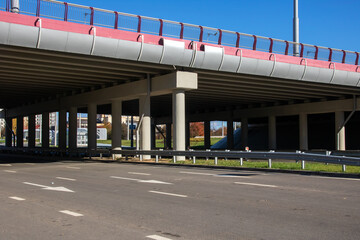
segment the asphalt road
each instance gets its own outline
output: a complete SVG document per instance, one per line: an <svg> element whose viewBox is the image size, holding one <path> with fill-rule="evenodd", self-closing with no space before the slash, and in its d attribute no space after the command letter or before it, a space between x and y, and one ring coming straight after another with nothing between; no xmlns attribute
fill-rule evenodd
<svg viewBox="0 0 360 240"><path fill-rule="evenodd" d="M0 157L0 240L25 239L47 240L52 239L126 239L154 239L158 240L179 239L310 239L360 239L360 179L346 179L326 177L245 171L206 169L183 167L71 161L26 163L19 163Z"/></svg>

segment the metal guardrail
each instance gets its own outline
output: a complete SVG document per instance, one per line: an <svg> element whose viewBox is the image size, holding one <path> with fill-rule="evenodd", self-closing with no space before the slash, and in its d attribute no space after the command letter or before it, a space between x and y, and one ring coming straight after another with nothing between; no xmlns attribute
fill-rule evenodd
<svg viewBox="0 0 360 240"><path fill-rule="evenodd" d="M242 165L244 159L268 160L269 168L271 168L272 160L288 160L301 161L301 166L303 170L305 167L305 161L332 164L338 164L342 165L344 171L346 171L346 165L355 166L360 166L360 157L351 157L347 156L331 155L331 152L327 151L322 153L313 153L297 151L298 152L252 151L192 151L194 150L186 151L160 150L150 150L146 151L136 150L120 150L102 149L90 150L85 148L72 150L69 149L63 150L56 148L24 148L4 147L0 147L0 151L23 152L31 153L54 154L58 153L67 154L83 154L92 157L105 154L109 156L120 155L124 157L149 155L155 157L155 162L159 162L159 157L172 157L174 162L176 162L176 156L184 156L193 160L193 163L196 163L196 158L213 159L216 166L218 162L218 158L231 159L238 159Z"/></svg>
<svg viewBox="0 0 360 240"><path fill-rule="evenodd" d="M19 0L20 4L20 13L40 17L66 21L102 27L111 28L135 32L188 40L233 47L242 48L265 52L296 56L303 58L350 64L359 65L359 52L349 51L300 43L249 34L190 24L154 18L90 7L69 3L53 0ZM0 10L6 11L10 11L10 4L11 0L0 0Z"/></svg>

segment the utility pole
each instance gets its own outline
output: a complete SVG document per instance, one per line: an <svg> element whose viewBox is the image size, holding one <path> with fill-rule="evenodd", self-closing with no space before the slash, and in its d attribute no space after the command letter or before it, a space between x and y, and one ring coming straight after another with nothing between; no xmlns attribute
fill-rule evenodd
<svg viewBox="0 0 360 240"><path fill-rule="evenodd" d="M19 13L19 7L20 9L19 4L19 0L11 0L11 12L15 13Z"/></svg>
<svg viewBox="0 0 360 240"><path fill-rule="evenodd" d="M294 0L294 10L293 27L293 42L297 43L298 44L294 44L294 48L293 51L294 56L299 56L299 25L298 8L298 0Z"/></svg>

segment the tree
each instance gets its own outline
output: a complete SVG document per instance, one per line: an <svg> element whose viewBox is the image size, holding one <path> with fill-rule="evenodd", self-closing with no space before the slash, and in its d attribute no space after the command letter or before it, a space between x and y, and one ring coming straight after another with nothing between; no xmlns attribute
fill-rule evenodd
<svg viewBox="0 0 360 240"><path fill-rule="evenodd" d="M190 137L193 138L197 136L204 136L204 122L192 122L194 123L190 123Z"/></svg>

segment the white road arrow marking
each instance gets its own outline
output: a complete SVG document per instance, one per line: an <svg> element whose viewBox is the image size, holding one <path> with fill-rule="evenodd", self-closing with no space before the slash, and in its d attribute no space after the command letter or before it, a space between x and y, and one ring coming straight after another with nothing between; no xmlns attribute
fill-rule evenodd
<svg viewBox="0 0 360 240"><path fill-rule="evenodd" d="M75 192L67 188L60 186L62 187L53 187L42 185L26 182L23 182L23 183L28 185L40 187L44 190L60 191L65 192Z"/></svg>
<svg viewBox="0 0 360 240"><path fill-rule="evenodd" d="M169 184L169 185L173 183L171 183L155 180L144 180L138 179L128 178L113 176L110 177L112 178L125 180L136 181L140 183L147 183L162 184Z"/></svg>

